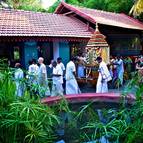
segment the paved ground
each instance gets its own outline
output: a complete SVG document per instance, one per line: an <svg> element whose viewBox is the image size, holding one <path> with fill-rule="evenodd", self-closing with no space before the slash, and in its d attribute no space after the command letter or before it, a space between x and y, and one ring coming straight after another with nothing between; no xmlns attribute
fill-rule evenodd
<svg viewBox="0 0 143 143"><path fill-rule="evenodd" d="M87 83L85 84L80 84L79 86L82 93L96 93L96 86L92 86L91 84ZM128 90L127 83L123 83L125 84L121 87L119 88L112 88L111 86L107 86L109 87L109 92L120 93L129 91ZM133 90L133 89L129 92L134 93Z"/></svg>

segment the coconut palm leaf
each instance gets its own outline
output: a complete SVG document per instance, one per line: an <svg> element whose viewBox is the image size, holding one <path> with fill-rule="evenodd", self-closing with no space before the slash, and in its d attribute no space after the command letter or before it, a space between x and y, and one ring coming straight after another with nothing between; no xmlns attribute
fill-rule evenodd
<svg viewBox="0 0 143 143"><path fill-rule="evenodd" d="M134 14L132 15L136 16L140 15L143 11L143 0L136 0L134 4L129 13L130 14Z"/></svg>

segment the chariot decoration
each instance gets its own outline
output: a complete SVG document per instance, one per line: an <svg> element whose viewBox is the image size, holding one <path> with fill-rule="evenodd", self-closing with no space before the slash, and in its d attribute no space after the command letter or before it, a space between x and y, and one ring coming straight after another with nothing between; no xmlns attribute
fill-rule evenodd
<svg viewBox="0 0 143 143"><path fill-rule="evenodd" d="M108 65L109 63L109 58L110 60L109 53L110 53L109 49L110 49L108 44L106 40L105 41L106 37L102 34L101 34L98 28L98 24L96 22L96 29L95 31L88 42L85 48L85 57L86 61L85 68L85 80L83 79L78 79L78 82L86 83L87 82L91 83L94 87L95 86L97 81L98 75L98 66L96 60L97 57L100 56L102 57L103 61L107 63Z"/></svg>
<svg viewBox="0 0 143 143"><path fill-rule="evenodd" d="M108 50L110 49L108 44L106 40L105 41L106 37L102 34L101 34L98 28L98 24L96 22L96 29L95 31L88 42L86 48L85 47L86 58L86 62L88 65L92 65L94 64L97 57L100 56L102 57L103 61L107 63L108 65L109 61L109 57L110 59L109 55L110 51Z"/></svg>

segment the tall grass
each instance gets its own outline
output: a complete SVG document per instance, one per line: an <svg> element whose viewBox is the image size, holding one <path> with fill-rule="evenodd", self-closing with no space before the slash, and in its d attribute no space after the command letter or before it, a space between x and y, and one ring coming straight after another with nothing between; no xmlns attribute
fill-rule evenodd
<svg viewBox="0 0 143 143"><path fill-rule="evenodd" d="M0 141L4 143L34 143L38 143L51 142L51 143L55 140L56 136L54 130L54 128L59 122L58 116L57 116L52 108L47 106L40 103L39 99L37 100L30 99L28 91L25 91L24 95L20 98L21 97L18 98L15 93L16 88L15 87L15 82L13 78L13 70L11 70L8 66L4 66L1 60L0 65L1 69L0 74L0 135L1 133Z"/></svg>

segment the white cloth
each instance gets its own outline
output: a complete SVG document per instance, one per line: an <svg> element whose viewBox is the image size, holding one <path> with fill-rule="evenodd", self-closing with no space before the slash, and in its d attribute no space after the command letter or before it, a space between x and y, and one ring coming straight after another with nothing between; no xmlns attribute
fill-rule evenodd
<svg viewBox="0 0 143 143"><path fill-rule="evenodd" d="M47 78L47 73L45 64L42 63L39 68L38 75L38 81L40 85L42 85L46 84Z"/></svg>
<svg viewBox="0 0 143 143"><path fill-rule="evenodd" d="M63 63L58 63L58 66L59 64L63 72L65 69L65 67Z"/></svg>
<svg viewBox="0 0 143 143"><path fill-rule="evenodd" d="M28 72L32 74L38 74L39 68L37 64L33 64L29 66Z"/></svg>
<svg viewBox="0 0 143 143"><path fill-rule="evenodd" d="M108 86L107 82L111 80L112 78L108 69L106 63L102 61L99 66L99 74L96 87L96 93L104 93L108 92Z"/></svg>
<svg viewBox="0 0 143 143"><path fill-rule="evenodd" d="M38 82L40 87L39 88L39 92L40 96L50 95L50 90L48 84L47 76L47 72L45 64L42 63L39 68L38 77Z"/></svg>
<svg viewBox="0 0 143 143"><path fill-rule="evenodd" d="M53 74L57 75L61 75L61 76L53 76L52 80L53 78L53 84L56 84L58 82L62 84L63 83L62 78L62 72L63 73L61 68L58 64L56 67L53 67Z"/></svg>
<svg viewBox="0 0 143 143"><path fill-rule="evenodd" d="M39 68L39 70L38 74L39 78L45 78L42 80L46 80L47 78L47 73L45 64L42 63ZM44 75L44 76L43 77L43 75Z"/></svg>
<svg viewBox="0 0 143 143"><path fill-rule="evenodd" d="M52 85L51 97L52 96L59 96L63 95L63 88L62 83L61 85L58 81L57 83Z"/></svg>
<svg viewBox="0 0 143 143"><path fill-rule="evenodd" d="M28 77L31 84L37 84L38 82L38 76L39 68L37 64L33 64L29 66L28 73Z"/></svg>
<svg viewBox="0 0 143 143"><path fill-rule="evenodd" d="M78 84L76 80L77 79L69 79L71 80L66 80L66 93L67 95L72 94L77 94L81 93L80 88L79 90Z"/></svg>
<svg viewBox="0 0 143 143"><path fill-rule="evenodd" d="M53 68L52 63L51 65L50 63L49 68Z"/></svg>
<svg viewBox="0 0 143 143"><path fill-rule="evenodd" d="M75 71L76 73L76 68L74 63L71 61L67 64L66 69L66 94L76 94L80 93L80 89L79 88L76 80L74 74Z"/></svg>
<svg viewBox="0 0 143 143"><path fill-rule="evenodd" d="M23 81L22 81L24 77L24 73L23 73L22 69L18 68L18 70L17 68L14 74L15 81L16 85L16 95L21 97L23 94L24 90L24 86Z"/></svg>
<svg viewBox="0 0 143 143"><path fill-rule="evenodd" d="M59 63L56 65L59 65L61 67L62 71L62 77L61 78L63 84L63 76L65 69L65 67L63 63Z"/></svg>
<svg viewBox="0 0 143 143"><path fill-rule="evenodd" d="M63 73L60 65L55 66L57 67L53 67L53 75L62 75L60 76L53 76L52 81L53 79L52 91L51 96L63 95L63 91L62 82L63 84L62 73Z"/></svg>
<svg viewBox="0 0 143 143"><path fill-rule="evenodd" d="M117 73L119 80L120 78L121 86L123 84L123 80L124 68L124 64L122 59L118 59L120 60L116 60L115 62L117 65Z"/></svg>
<svg viewBox="0 0 143 143"><path fill-rule="evenodd" d="M75 77L73 73L74 72L76 72L76 68L74 63L71 61L68 63L67 62L66 71L66 80L75 79Z"/></svg>

